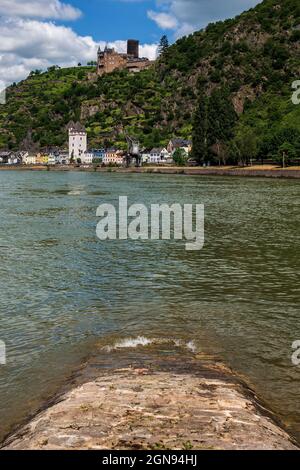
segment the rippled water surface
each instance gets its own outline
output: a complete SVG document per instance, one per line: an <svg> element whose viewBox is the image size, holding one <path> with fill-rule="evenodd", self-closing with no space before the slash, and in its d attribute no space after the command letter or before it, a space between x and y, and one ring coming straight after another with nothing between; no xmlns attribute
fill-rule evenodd
<svg viewBox="0 0 300 470"><path fill-rule="evenodd" d="M262 397L295 432L300 434L300 369L291 364L292 342L300 338L299 305L299 275L300 185L299 181L237 178L104 174L96 173L0 172L0 340L6 341L8 366L0 366L0 437L54 393L65 378L97 346L107 346L137 337L180 340L191 347L215 353L246 378ZM182 242L167 241L153 242L100 242L96 237L96 209L100 203L117 203L119 195L128 196L130 203L204 203L206 207L206 245L201 252L186 252Z"/></svg>

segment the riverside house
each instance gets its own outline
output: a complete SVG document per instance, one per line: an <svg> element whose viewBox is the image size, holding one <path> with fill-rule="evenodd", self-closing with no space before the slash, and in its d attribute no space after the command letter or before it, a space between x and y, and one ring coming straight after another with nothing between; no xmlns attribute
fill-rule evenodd
<svg viewBox="0 0 300 470"><path fill-rule="evenodd" d="M35 165L36 163L36 155L31 154L27 154L23 160L23 163L26 165Z"/></svg>
<svg viewBox="0 0 300 470"><path fill-rule="evenodd" d="M87 151L82 155L81 160L82 164L85 165L92 165L94 160L94 153L91 151Z"/></svg>
<svg viewBox="0 0 300 470"><path fill-rule="evenodd" d="M106 150L102 148L103 149L97 149L93 150L94 157L93 162L93 163L97 164L101 164L102 163L105 156Z"/></svg>
<svg viewBox="0 0 300 470"><path fill-rule="evenodd" d="M192 141L188 140L180 139L181 138L177 138L170 140L170 141L167 147L167 151L173 156L175 151L178 149L182 149L186 152L187 156L188 156L192 149Z"/></svg>
<svg viewBox="0 0 300 470"><path fill-rule="evenodd" d="M50 154L48 157L48 165L53 166L57 164L57 156L54 154Z"/></svg>
<svg viewBox="0 0 300 470"><path fill-rule="evenodd" d="M171 160L171 156L167 149L165 148L153 148L150 153L149 156L149 162L147 163L154 164L165 164L170 162Z"/></svg>
<svg viewBox="0 0 300 470"><path fill-rule="evenodd" d="M104 164L107 165L115 165L122 166L124 163L124 155L122 151L114 149L107 149L104 156L103 161Z"/></svg>
<svg viewBox="0 0 300 470"><path fill-rule="evenodd" d="M36 156L36 164L39 165L47 165L48 163L49 156L48 154L44 154L38 153Z"/></svg>
<svg viewBox="0 0 300 470"><path fill-rule="evenodd" d="M0 164L11 165L19 165L23 163L24 156L26 155L26 152L19 152L7 151L3 151L1 152L0 153Z"/></svg>
<svg viewBox="0 0 300 470"><path fill-rule="evenodd" d="M9 159L12 157L13 153L14 152L6 151L1 151L0 154L0 164L7 164L9 163Z"/></svg>

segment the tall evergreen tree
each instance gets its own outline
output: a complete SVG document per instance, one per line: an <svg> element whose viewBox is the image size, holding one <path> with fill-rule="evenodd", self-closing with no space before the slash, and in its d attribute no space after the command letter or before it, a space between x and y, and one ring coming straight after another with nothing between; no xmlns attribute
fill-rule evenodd
<svg viewBox="0 0 300 470"><path fill-rule="evenodd" d="M163 35L160 41L158 48L158 53L159 55L163 55L168 49L169 48L169 44L168 37L165 35Z"/></svg>
<svg viewBox="0 0 300 470"><path fill-rule="evenodd" d="M211 151L218 159L219 164L225 164L227 151L226 150L227 144L233 136L233 130L237 117L228 90L223 87L212 92L209 100L208 117L208 146Z"/></svg>
<svg viewBox="0 0 300 470"><path fill-rule="evenodd" d="M218 156L219 163L224 162L225 158L226 146L228 142L232 137L233 130L237 117L227 89L222 88L214 91L210 97L206 97L203 89L200 94L199 102L194 116L193 129L193 150L192 154L194 159L201 163L208 162L210 154L214 154Z"/></svg>
<svg viewBox="0 0 300 470"><path fill-rule="evenodd" d="M237 118L228 90L223 88L213 91L209 99L208 118L208 145L211 147L221 142L224 143L228 141L232 138L233 128Z"/></svg>
<svg viewBox="0 0 300 470"><path fill-rule="evenodd" d="M207 134L208 128L208 121L207 117L208 111L208 99L203 91L200 96L194 117L193 122L193 133L192 137L193 143L192 158L194 158L199 164L207 162L208 150Z"/></svg>

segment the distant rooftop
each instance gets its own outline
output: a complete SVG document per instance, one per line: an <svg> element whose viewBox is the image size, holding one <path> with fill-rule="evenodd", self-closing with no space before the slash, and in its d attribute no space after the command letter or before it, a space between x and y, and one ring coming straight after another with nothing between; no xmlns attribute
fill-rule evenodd
<svg viewBox="0 0 300 470"><path fill-rule="evenodd" d="M79 122L75 123L72 121L70 121L67 127L67 128L70 132L72 130L78 132L86 132L86 130L84 126L80 123Z"/></svg>

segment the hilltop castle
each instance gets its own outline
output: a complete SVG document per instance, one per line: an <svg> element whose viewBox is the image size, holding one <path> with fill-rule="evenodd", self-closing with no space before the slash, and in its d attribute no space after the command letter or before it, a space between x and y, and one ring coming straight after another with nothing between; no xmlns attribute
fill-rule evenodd
<svg viewBox="0 0 300 470"><path fill-rule="evenodd" d="M146 58L139 58L139 41L135 40L127 40L127 54L121 54L116 51L112 48L105 47L103 52L99 46L98 52L97 69L97 74L101 76L107 73L110 73L117 69L126 69L132 72L138 72L149 67L153 62Z"/></svg>

